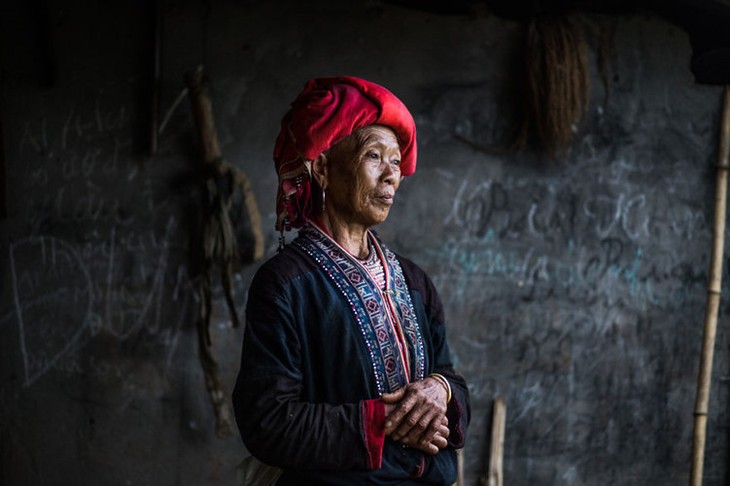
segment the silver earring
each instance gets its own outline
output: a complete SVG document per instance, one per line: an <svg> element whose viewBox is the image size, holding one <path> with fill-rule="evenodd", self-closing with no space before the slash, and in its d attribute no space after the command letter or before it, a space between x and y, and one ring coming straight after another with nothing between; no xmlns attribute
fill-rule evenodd
<svg viewBox="0 0 730 486"><path fill-rule="evenodd" d="M326 208L325 203L326 198L326 194L324 189L322 189L322 213L324 213Z"/></svg>

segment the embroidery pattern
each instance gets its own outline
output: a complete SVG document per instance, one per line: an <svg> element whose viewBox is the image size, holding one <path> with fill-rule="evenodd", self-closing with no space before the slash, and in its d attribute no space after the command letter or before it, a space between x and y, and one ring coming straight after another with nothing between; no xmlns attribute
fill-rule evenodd
<svg viewBox="0 0 730 486"><path fill-rule="evenodd" d="M395 255L376 239L374 239L385 257L385 271L391 299L406 341L412 369L408 371L399 351L398 338L389 322L386 309L388 305L380 291L363 266L338 246L318 229L308 225L300 233L300 237L293 242L311 256L326 273L342 293L348 302L358 324L368 350L379 394L394 391L408 383L408 375L412 376L414 380L423 379L425 364L423 341L403 273Z"/></svg>

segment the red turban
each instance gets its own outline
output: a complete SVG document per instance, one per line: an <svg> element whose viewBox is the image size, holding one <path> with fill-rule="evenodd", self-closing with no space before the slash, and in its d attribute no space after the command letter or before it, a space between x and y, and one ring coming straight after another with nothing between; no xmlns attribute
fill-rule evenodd
<svg viewBox="0 0 730 486"><path fill-rule="evenodd" d="M308 162L314 160L323 152L362 127L375 124L387 126L395 131L401 150L401 174L406 177L415 173L417 153L415 123L407 108L399 99L384 87L357 77L343 76L309 80L283 119L274 152L275 165L279 178L279 186L276 205L277 213L276 229L300 228L311 214L311 187Z"/></svg>

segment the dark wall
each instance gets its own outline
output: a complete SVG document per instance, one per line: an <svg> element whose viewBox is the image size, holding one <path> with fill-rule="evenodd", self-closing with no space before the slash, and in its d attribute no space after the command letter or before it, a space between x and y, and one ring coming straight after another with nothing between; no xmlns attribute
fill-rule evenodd
<svg viewBox="0 0 730 486"><path fill-rule="evenodd" d="M238 437L218 439L199 361L195 325L199 309L199 272L194 256L200 225L198 182L201 163L188 100L172 108L184 85L183 74L204 63L223 155L249 175L263 217L267 257L277 251L273 204L276 180L270 155L281 115L308 78L336 74L360 75L389 87L412 109L419 131L419 171L402 184L395 208L379 231L391 247L425 267L445 301L453 358L470 385L474 414L465 455L466 484L475 485L487 466L491 401L500 394L506 401L505 484L628 485L686 484L689 472L694 398L706 294L721 88L695 84L689 69L690 47L685 31L653 15L583 18L590 45L591 106L567 159L551 163L534 151L506 152L519 101L513 67L520 62L521 25L481 11L471 15L443 15L373 2L164 2L160 117L170 112L156 157L148 156L153 11L148 2L99 3L78 0L2 8L2 119L8 215L0 221L0 481L5 484L233 484L236 464L247 454ZM709 417L705 485L726 484L728 474L727 299L723 294ZM242 332L232 328L218 287L212 334L224 384L230 392L237 372ZM236 305L242 311L255 264L245 266L235 280ZM601 32L608 33L608 83L604 86L597 67Z"/></svg>

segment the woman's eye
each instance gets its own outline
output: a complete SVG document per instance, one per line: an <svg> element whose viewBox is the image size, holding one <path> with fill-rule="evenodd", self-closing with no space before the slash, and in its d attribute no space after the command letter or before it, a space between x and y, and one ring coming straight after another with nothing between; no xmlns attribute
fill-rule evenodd
<svg viewBox="0 0 730 486"><path fill-rule="evenodd" d="M379 160L380 159L380 155L377 153L375 152L371 152L366 155L371 159L375 160Z"/></svg>
<svg viewBox="0 0 730 486"><path fill-rule="evenodd" d="M401 160L397 159L393 159L392 162L393 165L399 166L401 162Z"/></svg>

